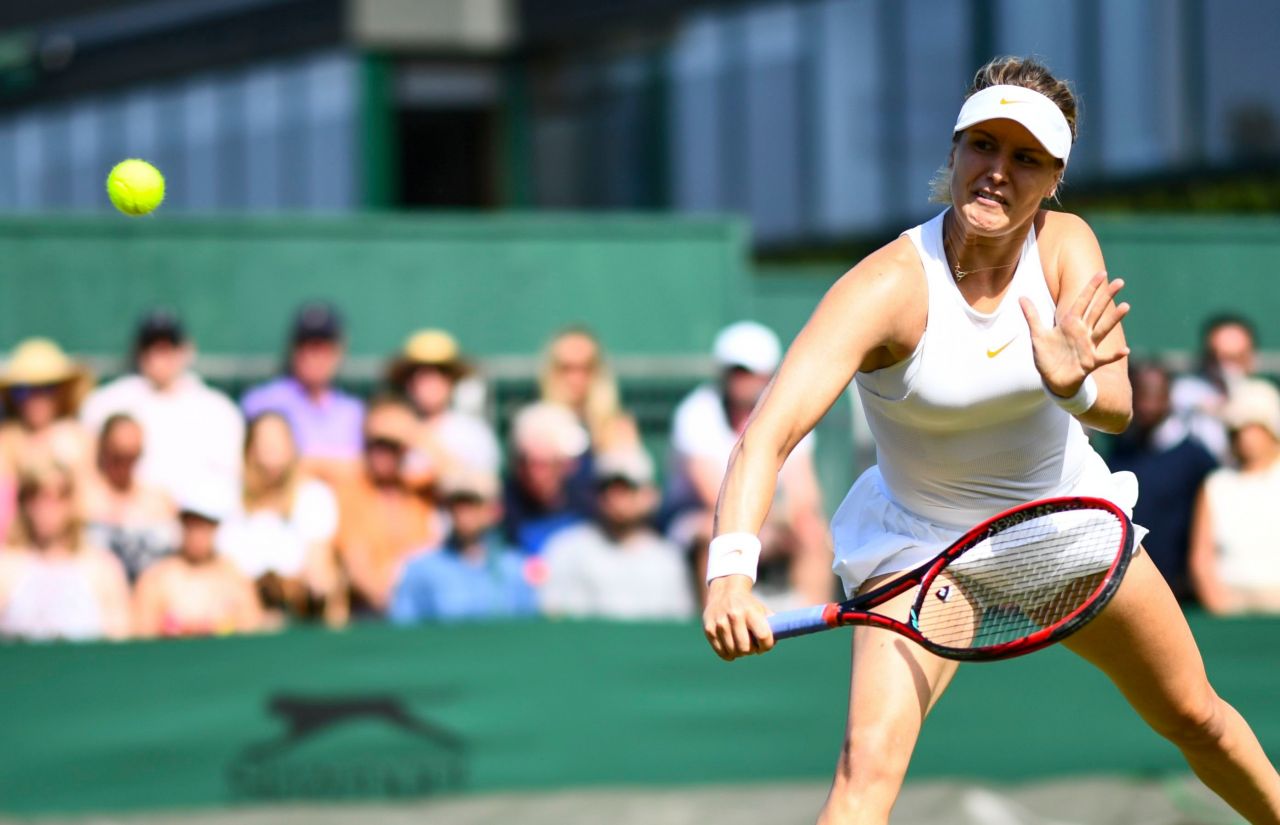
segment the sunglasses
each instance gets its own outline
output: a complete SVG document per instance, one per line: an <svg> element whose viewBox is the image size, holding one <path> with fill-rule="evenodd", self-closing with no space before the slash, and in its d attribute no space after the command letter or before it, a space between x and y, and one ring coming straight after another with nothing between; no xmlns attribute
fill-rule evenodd
<svg viewBox="0 0 1280 825"><path fill-rule="evenodd" d="M55 394L58 388L58 384L29 384L27 385L16 385L10 388L10 395L14 402L19 404L36 397L46 397Z"/></svg>
<svg viewBox="0 0 1280 825"><path fill-rule="evenodd" d="M384 437L373 437L366 440L365 447L365 451L378 450L384 450L399 453L405 452L407 448L405 444L395 439Z"/></svg>
<svg viewBox="0 0 1280 825"><path fill-rule="evenodd" d="M115 465L131 465L137 463L141 456L140 452L114 452L108 451L103 454L102 459L103 463Z"/></svg>

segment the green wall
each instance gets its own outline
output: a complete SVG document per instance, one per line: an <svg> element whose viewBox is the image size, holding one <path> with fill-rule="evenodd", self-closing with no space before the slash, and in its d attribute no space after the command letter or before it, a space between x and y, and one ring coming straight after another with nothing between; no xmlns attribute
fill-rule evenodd
<svg viewBox="0 0 1280 825"><path fill-rule="evenodd" d="M359 626L338 634L308 629L275 636L138 643L0 647L4 686L0 708L0 812L24 814L213 806L287 798L380 798L524 788L748 782L829 777L841 737L848 673L848 633L835 632L786 643L767 656L726 664L715 658L693 624L528 623L409 628ZM930 719L912 766L912 777L972 777L994 782L1066 774L1156 775L1186 771L1176 750L1145 728L1102 675L1059 647L1006 663L965 665ZM1250 720L1274 759L1280 759L1279 621L1192 619L1216 688Z"/></svg>
<svg viewBox="0 0 1280 825"><path fill-rule="evenodd" d="M132 318L152 303L170 303L186 314L203 351L224 354L275 354L292 308L304 298L323 296L339 301L351 317L351 347L356 354L385 355L414 328L437 324L455 331L469 351L482 355L533 353L552 330L566 323L586 321L599 330L612 350L627 355L701 355L720 325L741 316L757 316L790 337L799 328L825 290L851 262L800 266L750 266L747 228L741 221L644 216L466 215L432 214L316 218L8 218L0 220L0 347L35 333L52 335L73 350L103 355L122 352ZM1280 218L1093 217L1112 274L1127 279L1126 296L1135 308L1126 325L1138 351L1193 350L1200 322L1210 313L1226 310L1247 313L1265 330L1280 311L1280 290L1274 286L1280 255Z"/></svg>
<svg viewBox="0 0 1280 825"><path fill-rule="evenodd" d="M352 352L380 356L394 350L412 329L437 325L453 330L472 354L534 353L554 329L572 322L591 322L614 351L638 354L682 354L705 352L714 333L746 301L746 238L744 225L736 221L629 217L587 219L552 216L462 216L436 215L332 218L126 219L122 217L0 220L0 345L6 347L27 334L50 334L71 350L97 354L121 353L134 317L157 302L175 306L186 316L202 352L255 355L278 352L292 308L307 298L326 297L337 301L349 315Z"/></svg>

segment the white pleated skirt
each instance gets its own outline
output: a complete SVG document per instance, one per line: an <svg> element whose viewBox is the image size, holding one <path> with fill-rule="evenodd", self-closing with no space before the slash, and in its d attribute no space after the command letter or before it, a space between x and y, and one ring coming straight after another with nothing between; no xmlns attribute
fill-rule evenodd
<svg viewBox="0 0 1280 825"><path fill-rule="evenodd" d="M868 578L910 570L940 553L974 525L957 526L940 524L903 508L889 493L877 466L872 466L857 479L832 519L831 528L834 545L833 571L840 576L847 597L853 597ZM1138 497L1137 479L1131 472L1112 473L1100 457L1090 449L1084 472L1076 483L1047 493L1042 497L1087 496L1100 498L1113 502L1131 516ZM1140 543L1149 531L1135 524L1135 543ZM993 508L991 517L1014 505Z"/></svg>

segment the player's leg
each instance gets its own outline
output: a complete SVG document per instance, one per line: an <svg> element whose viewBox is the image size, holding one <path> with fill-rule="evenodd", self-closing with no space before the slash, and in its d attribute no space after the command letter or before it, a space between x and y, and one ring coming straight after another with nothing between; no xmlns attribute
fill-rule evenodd
<svg viewBox="0 0 1280 825"><path fill-rule="evenodd" d="M859 626L853 632L851 682L848 720L831 790L818 821L822 825L886 825L900 789L924 718L954 675L958 663L937 657L891 631ZM904 619L914 594L907 593L877 611Z"/></svg>
<svg viewBox="0 0 1280 825"><path fill-rule="evenodd" d="M1095 620L1065 642L1068 647L1104 671L1148 724L1181 750L1195 774L1253 825L1280 825L1280 778L1250 728L1236 710L1216 695L1207 678L1198 648L1182 613L1166 583L1146 554L1138 553L1114 599Z"/></svg>

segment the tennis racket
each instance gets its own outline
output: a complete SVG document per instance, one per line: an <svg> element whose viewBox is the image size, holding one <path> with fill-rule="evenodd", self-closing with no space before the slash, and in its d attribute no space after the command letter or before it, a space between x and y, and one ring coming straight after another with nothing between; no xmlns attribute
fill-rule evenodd
<svg viewBox="0 0 1280 825"><path fill-rule="evenodd" d="M943 658L973 661L999 660L1033 652L1066 638L1096 616L1113 597L1132 556L1134 545L1133 525L1123 511L1110 501L1085 496L1039 500L1010 509L972 528L939 555L896 579L848 601L787 611L768 617L775 639L784 639L847 625L869 625L893 630ZM918 589L906 623L870 610L912 589Z"/></svg>

